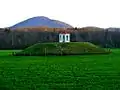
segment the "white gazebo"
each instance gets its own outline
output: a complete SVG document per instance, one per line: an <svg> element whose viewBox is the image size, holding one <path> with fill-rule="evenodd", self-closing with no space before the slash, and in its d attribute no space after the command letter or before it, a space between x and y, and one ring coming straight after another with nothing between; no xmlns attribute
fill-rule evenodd
<svg viewBox="0 0 120 90"><path fill-rule="evenodd" d="M61 31L59 34L59 42L70 42L70 33L66 31Z"/></svg>

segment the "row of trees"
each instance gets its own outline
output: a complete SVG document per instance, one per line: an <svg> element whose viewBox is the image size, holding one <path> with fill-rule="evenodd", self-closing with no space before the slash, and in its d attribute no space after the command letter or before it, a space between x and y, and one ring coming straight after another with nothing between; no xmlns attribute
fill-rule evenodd
<svg viewBox="0 0 120 90"><path fill-rule="evenodd" d="M59 40L58 41L58 36L59 32L55 32L41 31L22 31L10 30L9 28L7 29L0 29L0 49L23 49L29 46L39 42L39 43L50 42L58 42ZM93 43L102 47L119 48L120 46L120 32L118 31L101 30L96 31L92 30L94 31L88 31L86 32L78 30L73 30L75 31L71 32L71 41L74 42L78 41L79 42L89 42Z"/></svg>

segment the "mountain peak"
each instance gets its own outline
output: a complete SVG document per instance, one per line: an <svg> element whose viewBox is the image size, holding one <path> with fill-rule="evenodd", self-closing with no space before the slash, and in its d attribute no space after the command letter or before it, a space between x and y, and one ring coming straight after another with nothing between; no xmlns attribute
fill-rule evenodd
<svg viewBox="0 0 120 90"><path fill-rule="evenodd" d="M31 19L50 19L48 17L42 16L38 16L30 18Z"/></svg>
<svg viewBox="0 0 120 90"><path fill-rule="evenodd" d="M72 26L66 23L56 20L49 19L48 17L42 16L35 16L37 17L33 17L19 23L14 25L11 27L9 28L14 29L18 28L31 27L41 27L42 25L42 27L46 26L50 28L72 28Z"/></svg>

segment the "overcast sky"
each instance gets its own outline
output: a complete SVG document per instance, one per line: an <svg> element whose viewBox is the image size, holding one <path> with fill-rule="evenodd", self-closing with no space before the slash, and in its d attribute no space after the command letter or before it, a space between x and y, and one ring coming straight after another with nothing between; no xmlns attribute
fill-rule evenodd
<svg viewBox="0 0 120 90"><path fill-rule="evenodd" d="M50 18L53 19L59 20L67 23L75 27L76 27L95 26L104 28L111 27L120 27L120 0L0 0L0 27L8 27L13 25L19 22L27 19L32 17L39 16L45 16Z"/></svg>

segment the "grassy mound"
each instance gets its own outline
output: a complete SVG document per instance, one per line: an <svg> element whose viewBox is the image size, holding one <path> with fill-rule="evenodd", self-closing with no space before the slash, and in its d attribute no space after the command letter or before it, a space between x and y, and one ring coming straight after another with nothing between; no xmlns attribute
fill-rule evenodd
<svg viewBox="0 0 120 90"><path fill-rule="evenodd" d="M103 54L110 53L109 51L104 49L92 44L93 43L83 42L73 42L69 43L39 43L29 47L24 50L20 52L15 53L14 55L19 56L23 56L21 55L26 56L32 56L47 55L76 55L91 54Z"/></svg>

